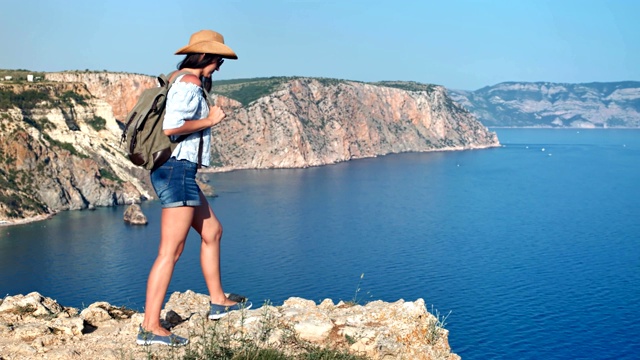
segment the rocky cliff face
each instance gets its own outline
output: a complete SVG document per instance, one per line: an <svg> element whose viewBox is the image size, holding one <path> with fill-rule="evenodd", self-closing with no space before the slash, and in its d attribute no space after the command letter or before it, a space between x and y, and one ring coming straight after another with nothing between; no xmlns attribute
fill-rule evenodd
<svg viewBox="0 0 640 360"><path fill-rule="evenodd" d="M574 127L578 128L611 127L640 127L640 82L628 81L624 82L574 84L539 82L535 83L509 82L483 88L476 91L449 91L452 98L470 111L486 126L523 127Z"/></svg>
<svg viewBox="0 0 640 360"><path fill-rule="evenodd" d="M124 157L119 147L120 128L112 114L110 105L101 99L93 98L83 83L38 83L6 86L0 87L4 93L29 94L39 94L37 103L24 103L21 108L12 107L0 111L0 184L0 221L9 222L31 217L51 214L64 210L84 209L138 202L151 196L143 180L144 173L132 166ZM73 98L65 97L71 93L75 94Z"/></svg>
<svg viewBox="0 0 640 360"><path fill-rule="evenodd" d="M469 113L452 101L442 87L430 86L409 90L394 87L337 80L294 78L282 82L246 105L221 95L214 95L216 101L228 115L224 122L214 128L212 155L214 166L208 171L222 171L242 169L308 167L399 152L474 149L499 145L496 135L490 132ZM33 102L22 101L0 109L0 153L4 161L0 166L0 223L65 210L134 203L153 196L148 180L147 172L130 164L119 144L122 124L115 119L123 119L142 91L155 85L155 77L129 74L67 72L46 74L47 81L42 83L2 84L0 90L5 94L19 94L35 97Z"/></svg>
<svg viewBox="0 0 640 360"><path fill-rule="evenodd" d="M408 91L396 88L344 81L324 81L316 79L302 78L287 81L272 94L260 98L244 107L240 103L219 96L215 101L228 113L228 118L213 129L213 157L216 161L216 169L275 168L308 167L399 152L473 149L499 145L496 135L489 131L470 114L448 98L444 88L435 86L429 91Z"/></svg>
<svg viewBox="0 0 640 360"><path fill-rule="evenodd" d="M110 105L114 117L120 121L124 121L129 110L133 108L138 97L143 90L150 88L156 85L156 81L154 77L143 75L123 73L95 72L60 72L56 73L46 73L45 78L50 81L69 83L83 83L92 96L97 98L103 100Z"/></svg>

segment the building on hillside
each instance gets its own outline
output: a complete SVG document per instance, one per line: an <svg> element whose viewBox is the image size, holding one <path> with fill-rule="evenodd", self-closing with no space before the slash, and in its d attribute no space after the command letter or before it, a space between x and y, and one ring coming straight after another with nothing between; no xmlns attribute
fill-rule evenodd
<svg viewBox="0 0 640 360"><path fill-rule="evenodd" d="M34 76L32 74L28 74L27 77L27 81L29 82L33 82L34 80Z"/></svg>
<svg viewBox="0 0 640 360"><path fill-rule="evenodd" d="M4 80L8 80L6 81L11 80L12 80L12 76L6 76L5 75Z"/></svg>

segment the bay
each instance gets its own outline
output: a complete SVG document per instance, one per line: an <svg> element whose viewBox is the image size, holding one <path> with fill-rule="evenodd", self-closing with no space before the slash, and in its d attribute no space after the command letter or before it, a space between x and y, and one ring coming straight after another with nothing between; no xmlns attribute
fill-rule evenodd
<svg viewBox="0 0 640 360"><path fill-rule="evenodd" d="M266 300L278 304L293 295L309 299L411 301L422 297L430 309L449 316L446 321L452 350L467 359L633 359L640 353L640 329L636 308L640 299L640 130L495 129L503 147L470 151L397 154L308 169L236 171L211 175L211 182L219 196L208 200L224 226L222 267L225 290L248 295L256 304ZM26 294L35 290L65 305L82 308L98 300L143 310L146 278L158 247L160 207L156 201L141 204L151 223L147 227L126 226L122 220L124 207L62 213L47 221L0 229L0 294ZM168 292L190 290L207 293L199 265L199 238L191 232Z"/></svg>

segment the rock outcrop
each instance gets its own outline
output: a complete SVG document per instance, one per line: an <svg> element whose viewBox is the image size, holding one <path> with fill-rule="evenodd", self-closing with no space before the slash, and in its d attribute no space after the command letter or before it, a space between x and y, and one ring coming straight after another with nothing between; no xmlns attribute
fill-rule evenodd
<svg viewBox="0 0 640 360"><path fill-rule="evenodd" d="M143 212L141 208L138 204L131 204L125 211L123 216L123 220L127 223L134 225L146 225L148 222L146 215Z"/></svg>
<svg viewBox="0 0 640 360"><path fill-rule="evenodd" d="M386 86L338 80L330 81L306 78L295 78L285 82L270 95L261 97L246 106L224 97L217 97L216 102L228 113L228 118L214 128L212 158L216 160L216 170L268 168L294 168L315 166L393 153L474 149L498 146L499 142L495 133L490 132L471 115L448 97L444 88L439 86L428 86L428 90L412 91Z"/></svg>
<svg viewBox="0 0 640 360"><path fill-rule="evenodd" d="M620 82L572 84L541 82L530 83L526 82L506 82L473 91L450 90L449 93L452 98L470 111L486 126L517 127L562 127L585 128L622 127L636 128L640 127L640 82L634 81Z"/></svg>
<svg viewBox="0 0 640 360"><path fill-rule="evenodd" d="M448 343L448 331L442 327L441 320L428 312L422 299L411 302L401 300L391 303L376 301L363 305L340 302L336 304L328 298L319 304L300 298L290 298L280 306L272 306L266 303L260 308L236 312L218 321L207 320L208 296L187 291L172 294L161 315L165 326L178 335L190 338L190 352L204 351L207 346L237 348L247 344L279 350L287 354L298 354L311 346L333 349L366 356L371 359L460 359L451 350ZM134 340L143 317L140 313L104 302L95 303L82 310L62 306L55 301L35 292L27 295L8 296L0 304L0 357L5 360L42 358L53 359L136 359L181 357L185 354L186 348L172 349L158 345L148 347L136 345Z"/></svg>

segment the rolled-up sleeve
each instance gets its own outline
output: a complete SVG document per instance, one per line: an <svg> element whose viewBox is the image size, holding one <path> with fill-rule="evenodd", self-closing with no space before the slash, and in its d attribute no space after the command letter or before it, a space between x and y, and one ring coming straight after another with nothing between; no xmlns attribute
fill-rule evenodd
<svg viewBox="0 0 640 360"><path fill-rule="evenodd" d="M163 126L163 130L179 128L184 124L185 120L195 119L200 112L200 103L201 97L200 88L193 83L175 82L171 87L167 96L167 103Z"/></svg>

